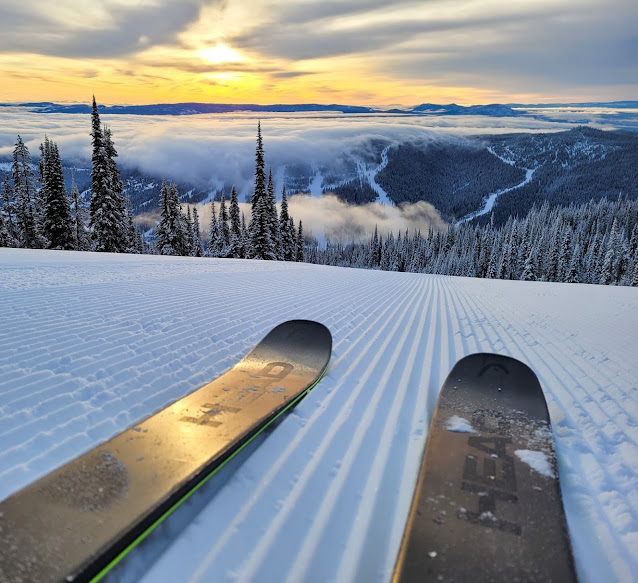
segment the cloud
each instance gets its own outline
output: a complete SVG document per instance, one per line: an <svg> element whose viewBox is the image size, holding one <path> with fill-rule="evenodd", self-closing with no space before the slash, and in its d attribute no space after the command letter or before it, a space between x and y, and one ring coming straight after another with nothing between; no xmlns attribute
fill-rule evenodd
<svg viewBox="0 0 638 583"><path fill-rule="evenodd" d="M87 3L82 1L80 6L75 0L60 0L52 4L56 10L43 9L42 3L37 0L25 0L19 3L0 3L0 52L21 52L71 58L113 58L134 54L153 46L174 43L178 34L186 30L199 19L202 7L207 4L223 5L222 0L162 0L129 4L117 2ZM82 19L76 19L78 14L82 15Z"/></svg>
<svg viewBox="0 0 638 583"><path fill-rule="evenodd" d="M342 243L370 239L376 226L380 234L385 235L392 231L395 236L400 232L420 230L424 235L431 226L436 231L444 229L446 224L433 206L425 202L420 202L399 206L388 206L376 203L371 203L364 205L350 205L333 195L328 195L321 197L312 197L305 195L296 195L290 198L289 211L298 225L300 219L303 223L304 232L317 238L320 244L327 238Z"/></svg>
<svg viewBox="0 0 638 583"><path fill-rule="evenodd" d="M235 47L290 62L325 60L332 63L333 70L352 67L361 78L381 76L398 82L437 86L483 88L497 93L549 95L571 91L574 98L602 86L620 97L625 86L635 88L638 81L638 36L634 25L638 20L638 4L633 0L610 0L604 3L597 0L526 0L507 4L500 0L445 2L431 1L409 2L326 2L317 0L303 3L273 3L267 18L237 31L229 40Z"/></svg>

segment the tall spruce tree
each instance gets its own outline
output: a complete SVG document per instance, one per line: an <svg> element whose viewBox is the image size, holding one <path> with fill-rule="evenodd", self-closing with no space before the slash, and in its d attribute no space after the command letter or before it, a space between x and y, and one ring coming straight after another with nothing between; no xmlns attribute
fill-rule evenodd
<svg viewBox="0 0 638 583"><path fill-rule="evenodd" d="M27 248L43 248L46 242L40 231L39 216L39 211L36 207L36 194L35 181L32 167L32 160L28 148L19 135L18 136L13 153L12 175L14 200L15 204L16 223L20 245Z"/></svg>
<svg viewBox="0 0 638 583"><path fill-rule="evenodd" d="M48 248L69 250L76 249L70 201L66 191L61 161L57 144L45 137L45 141L41 147L42 155L41 159L42 187L44 206L42 229L45 236L48 240Z"/></svg>
<svg viewBox="0 0 638 583"><path fill-rule="evenodd" d="M72 178L71 194L73 217L73 225L75 248L80 251L90 251L91 245L89 235L86 224L86 212L83 207L79 191L73 177Z"/></svg>
<svg viewBox="0 0 638 583"><path fill-rule="evenodd" d="M304 238L302 221L300 219L298 228L297 237L296 254L295 261L300 262L305 262L304 243Z"/></svg>
<svg viewBox="0 0 638 583"><path fill-rule="evenodd" d="M275 243L272 238L271 210L266 189L266 183L264 154L260 123L258 123L258 131L255 158L256 162L255 169L255 186L251 201L252 207L252 217L250 225L250 245L249 258L272 260L277 258L275 251Z"/></svg>
<svg viewBox="0 0 638 583"><path fill-rule="evenodd" d="M173 255L186 256L190 254L190 250L188 242L186 218L182 212L177 186L173 183L168 184L163 180L160 196L160 219L155 233L157 252L162 255Z"/></svg>
<svg viewBox="0 0 638 583"><path fill-rule="evenodd" d="M2 205L0 208L0 213L6 234L5 242L3 246L12 247L17 247L20 245L15 216L15 204L13 198L13 191L8 172L4 177L2 189Z"/></svg>
<svg viewBox="0 0 638 583"><path fill-rule="evenodd" d="M102 130L98 109L95 98L93 96L92 121L92 162L91 183L90 228L95 250L105 252L121 252L126 250L127 244L126 237L125 204L122 194L122 185L115 160L117 154L114 147L110 130L106 127Z"/></svg>
<svg viewBox="0 0 638 583"><path fill-rule="evenodd" d="M193 206L192 223L193 221L192 232L193 246L192 255L196 257L201 257L203 254L201 235L199 216L196 206Z"/></svg>
<svg viewBox="0 0 638 583"><path fill-rule="evenodd" d="M269 172L266 194L267 192L267 204L268 220L270 231L270 236L273 243L273 252L276 259L283 260L283 253L281 235L276 206L275 188L272 174L272 170L270 167Z"/></svg>
<svg viewBox="0 0 638 583"><path fill-rule="evenodd" d="M225 196L222 192L218 221L218 236L219 240L218 245L220 257L232 257L231 238L231 229L229 225L229 219L225 200Z"/></svg>
<svg viewBox="0 0 638 583"><path fill-rule="evenodd" d="M242 232L240 211L236 187L234 185L231 190L231 197L229 209L230 229L230 256L236 258L243 258Z"/></svg>
<svg viewBox="0 0 638 583"><path fill-rule="evenodd" d="M209 231L209 244L207 256L212 257L218 257L220 250L218 246L219 244L219 239L218 232L219 226L218 221L216 216L215 205L214 199L211 202L211 219Z"/></svg>
<svg viewBox="0 0 638 583"><path fill-rule="evenodd" d="M282 191L282 199L279 220L279 225L282 250L282 259L286 261L295 261L295 245L294 224L290 219L286 189L284 184Z"/></svg>

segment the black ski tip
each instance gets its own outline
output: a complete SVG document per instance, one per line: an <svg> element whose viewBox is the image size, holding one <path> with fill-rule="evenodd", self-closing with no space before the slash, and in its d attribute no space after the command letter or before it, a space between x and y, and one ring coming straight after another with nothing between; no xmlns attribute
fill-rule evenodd
<svg viewBox="0 0 638 583"><path fill-rule="evenodd" d="M255 362L272 363L280 360L284 354L286 362L298 371L303 371L314 376L320 376L326 370L330 360L332 349L332 336L328 328L319 322L299 319L282 322L269 331L267 335L242 360L243 364L251 363L250 366L255 366Z"/></svg>
<svg viewBox="0 0 638 583"><path fill-rule="evenodd" d="M550 420L544 394L537 376L529 366L512 357L490 353L475 353L467 356L459 360L452 369L443 386L440 397L444 401L451 398L463 398L471 399L471 395L479 393L485 396L489 396L505 406L513 406L532 411L534 415Z"/></svg>

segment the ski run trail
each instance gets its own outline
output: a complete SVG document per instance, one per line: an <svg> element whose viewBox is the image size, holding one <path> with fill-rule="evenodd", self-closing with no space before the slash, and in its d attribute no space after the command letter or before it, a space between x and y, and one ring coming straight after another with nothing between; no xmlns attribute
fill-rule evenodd
<svg viewBox="0 0 638 583"><path fill-rule="evenodd" d="M329 327L335 342L327 376L293 409L247 447L163 523L107 577L107 581L179 582L389 582L407 516L433 409L443 380L460 357L477 352L494 352L519 358L537 373L549 404L564 500L578 574L582 583L635 582L638 572L638 294L637 288L473 279L243 260L182 258L0 249L0 500L218 376L244 356L274 325L289 319L315 319Z"/></svg>

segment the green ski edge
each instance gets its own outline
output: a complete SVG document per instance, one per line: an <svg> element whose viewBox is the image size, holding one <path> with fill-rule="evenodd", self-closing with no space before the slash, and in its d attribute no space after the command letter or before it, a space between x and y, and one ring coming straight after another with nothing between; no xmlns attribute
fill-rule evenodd
<svg viewBox="0 0 638 583"><path fill-rule="evenodd" d="M107 565L96 575L90 581L90 583L96 583L104 577L113 569L150 534L220 470L275 421L299 402L311 390L322 380L329 366L329 361L316 380L297 396L286 405L274 416L269 420L256 432L251 436L234 452L210 473L199 482L143 532L123 550Z"/></svg>

